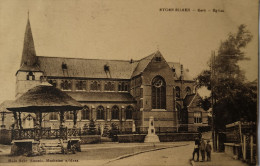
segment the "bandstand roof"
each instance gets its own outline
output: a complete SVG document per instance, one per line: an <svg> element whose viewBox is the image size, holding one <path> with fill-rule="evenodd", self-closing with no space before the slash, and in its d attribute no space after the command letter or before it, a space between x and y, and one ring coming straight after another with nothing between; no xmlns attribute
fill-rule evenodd
<svg viewBox="0 0 260 166"><path fill-rule="evenodd" d="M29 90L13 102L11 104L7 109L11 111L30 112L38 112L36 111L45 112L54 112L65 111L80 110L82 107L80 103L64 92L52 86L48 85L39 85Z"/></svg>

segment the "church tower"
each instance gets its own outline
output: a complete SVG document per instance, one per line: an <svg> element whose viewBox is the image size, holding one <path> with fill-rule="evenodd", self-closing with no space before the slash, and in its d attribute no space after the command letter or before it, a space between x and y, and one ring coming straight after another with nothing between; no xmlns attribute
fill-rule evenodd
<svg viewBox="0 0 260 166"><path fill-rule="evenodd" d="M24 39L24 43L20 67L16 74L16 92L15 97L17 98L27 91L35 86L39 85L41 82L41 77L43 76L43 72L40 69L37 63L37 58L35 49L34 44L32 32L29 17L29 13L28 15L28 19L26 27Z"/></svg>

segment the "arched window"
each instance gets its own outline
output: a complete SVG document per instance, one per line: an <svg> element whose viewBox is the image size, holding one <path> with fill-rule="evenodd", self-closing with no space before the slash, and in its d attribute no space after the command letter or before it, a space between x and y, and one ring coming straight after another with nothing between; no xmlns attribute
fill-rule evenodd
<svg viewBox="0 0 260 166"><path fill-rule="evenodd" d="M64 90L71 90L72 86L71 81L69 80L62 80L61 85L61 89Z"/></svg>
<svg viewBox="0 0 260 166"><path fill-rule="evenodd" d="M34 76L33 72L30 71L27 75L27 80L35 80L35 74Z"/></svg>
<svg viewBox="0 0 260 166"><path fill-rule="evenodd" d="M89 107L85 106L84 107L81 111L81 119L84 120L89 120L90 118L90 112Z"/></svg>
<svg viewBox="0 0 260 166"><path fill-rule="evenodd" d="M118 91L128 91L128 82L118 82Z"/></svg>
<svg viewBox="0 0 260 166"><path fill-rule="evenodd" d="M179 87L177 85L175 88L176 96L176 98L180 98L181 91Z"/></svg>
<svg viewBox="0 0 260 166"><path fill-rule="evenodd" d="M112 119L117 119L118 121L119 117L119 110L118 106L113 106L111 111L112 117Z"/></svg>
<svg viewBox="0 0 260 166"><path fill-rule="evenodd" d="M104 107L102 106L98 106L96 110L96 114L97 120L104 120Z"/></svg>
<svg viewBox="0 0 260 166"><path fill-rule="evenodd" d="M114 82L112 82L108 81L110 82L105 82L104 89L106 91L115 91L115 89Z"/></svg>
<svg viewBox="0 0 260 166"><path fill-rule="evenodd" d="M186 87L185 89L186 95L190 95L191 93L191 88L190 87Z"/></svg>
<svg viewBox="0 0 260 166"><path fill-rule="evenodd" d="M125 111L126 117L126 119L132 119L133 117L132 118L132 114L134 110L135 109L131 106L127 106Z"/></svg>
<svg viewBox="0 0 260 166"><path fill-rule="evenodd" d="M58 120L58 116L57 112L53 112L49 113L49 120Z"/></svg>
<svg viewBox="0 0 260 166"><path fill-rule="evenodd" d="M87 90L86 89L86 81L76 81L76 90L83 91Z"/></svg>
<svg viewBox="0 0 260 166"><path fill-rule="evenodd" d="M166 86L165 82L163 78L159 76L155 77L152 81L152 108L155 109L165 109L166 107Z"/></svg>
<svg viewBox="0 0 260 166"><path fill-rule="evenodd" d="M91 81L90 90L96 91L100 91L101 90L101 86L99 81Z"/></svg>

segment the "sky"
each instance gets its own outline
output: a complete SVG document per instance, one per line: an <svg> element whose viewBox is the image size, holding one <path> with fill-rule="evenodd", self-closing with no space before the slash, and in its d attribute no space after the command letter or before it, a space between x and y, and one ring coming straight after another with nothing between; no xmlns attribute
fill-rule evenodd
<svg viewBox="0 0 260 166"><path fill-rule="evenodd" d="M5 100L14 99L15 93L15 73L19 68L22 52L25 29L28 17L28 10L33 36L37 56L66 57L70 57L96 59L113 59L128 60L133 59L138 60L158 50L160 51L166 60L170 62L179 62L189 69L191 76L196 77L202 70L207 69L207 64L212 50L217 50L221 41L225 40L230 32L235 33L239 24L246 24L248 29L253 35L253 39L245 50L246 54L251 60L240 63L241 68L245 70L248 81L252 81L257 79L258 73L258 0L252 0L248 1L242 0L143 0L47 0L0 0L0 53L1 57L0 66L0 103ZM191 12L165 11L160 11L160 8L189 8ZM217 9L224 10L224 12L212 12L213 9ZM206 12L198 12L198 9L206 9Z"/></svg>

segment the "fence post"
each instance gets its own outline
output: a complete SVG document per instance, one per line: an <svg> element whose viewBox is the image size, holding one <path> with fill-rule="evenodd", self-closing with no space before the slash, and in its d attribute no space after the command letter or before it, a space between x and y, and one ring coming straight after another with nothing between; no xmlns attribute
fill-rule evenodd
<svg viewBox="0 0 260 166"><path fill-rule="evenodd" d="M243 135L243 150L244 148L243 153L243 160L246 161L246 135Z"/></svg>
<svg viewBox="0 0 260 166"><path fill-rule="evenodd" d="M251 135L250 138L250 162L253 163L253 135Z"/></svg>

